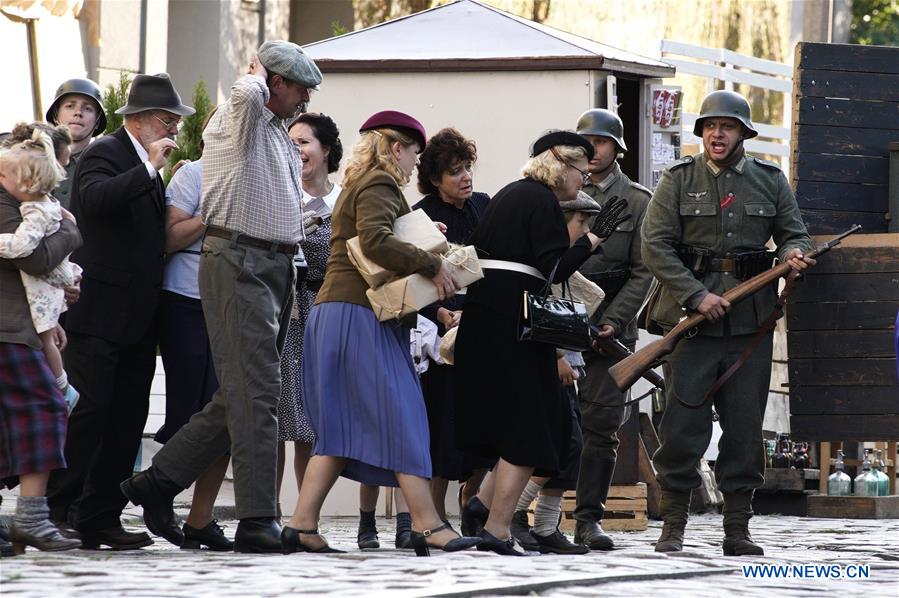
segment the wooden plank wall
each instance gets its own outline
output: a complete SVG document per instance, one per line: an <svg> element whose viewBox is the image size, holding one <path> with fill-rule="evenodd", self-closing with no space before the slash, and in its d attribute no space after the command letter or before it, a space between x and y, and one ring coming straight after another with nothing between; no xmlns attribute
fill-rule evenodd
<svg viewBox="0 0 899 598"><path fill-rule="evenodd" d="M856 234L825 256L796 286L787 304L791 432L799 440L895 440L899 435L899 394L893 338L899 299L899 234L887 234L889 162L888 143L899 140L899 48L812 43L800 43L796 47L792 139L792 182L808 229L819 243L857 223L864 227L863 234Z"/></svg>
<svg viewBox="0 0 899 598"><path fill-rule="evenodd" d="M791 181L804 218L812 234L827 234L841 231L856 223L863 226L866 233L887 232L889 141L899 141L899 48L804 42L797 44L795 58L793 119L791 140L792 156Z"/></svg>

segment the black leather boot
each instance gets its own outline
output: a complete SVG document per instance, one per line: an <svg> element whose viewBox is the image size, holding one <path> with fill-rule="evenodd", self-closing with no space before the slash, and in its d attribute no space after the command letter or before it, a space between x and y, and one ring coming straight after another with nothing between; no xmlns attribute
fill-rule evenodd
<svg viewBox="0 0 899 598"><path fill-rule="evenodd" d="M723 555L730 556L764 555L764 549L753 542L748 527L748 522L752 515L751 501L752 493L744 494L724 494L723 524L725 533L723 544Z"/></svg>
<svg viewBox="0 0 899 598"><path fill-rule="evenodd" d="M124 481L120 485L121 491L132 503L143 507L143 519L149 531L156 535L161 536L173 544L180 547L184 539L184 534L174 513L173 504L174 499L183 489L161 473L155 466L151 467Z"/></svg>
<svg viewBox="0 0 899 598"><path fill-rule="evenodd" d="M597 513L591 513L591 519L577 519L574 540L574 544L582 544L593 550L600 550L605 551L614 549L613 539L604 532L600 522L603 516L614 472L616 459L603 459L596 471L595 488L599 502L598 510L594 504L594 509Z"/></svg>
<svg viewBox="0 0 899 598"><path fill-rule="evenodd" d="M688 516L691 492L677 492L662 490L660 505L661 516L664 522L662 532L659 539L655 545L655 552L678 552L683 550L684 532Z"/></svg>

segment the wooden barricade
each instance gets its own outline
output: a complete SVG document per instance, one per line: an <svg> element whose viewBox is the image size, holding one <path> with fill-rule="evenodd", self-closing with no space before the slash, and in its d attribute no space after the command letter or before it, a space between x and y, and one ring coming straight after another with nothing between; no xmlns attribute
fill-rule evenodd
<svg viewBox="0 0 899 598"><path fill-rule="evenodd" d="M612 485L606 504L606 510L601 523L604 530L609 531L642 531L648 528L647 511L647 488L645 483L637 483L626 485ZM562 519L559 527L563 532L574 533L576 522L573 515L576 505L576 496L574 491L568 491L563 495L562 504ZM533 526L533 510L536 503L534 502L529 510L529 520Z"/></svg>

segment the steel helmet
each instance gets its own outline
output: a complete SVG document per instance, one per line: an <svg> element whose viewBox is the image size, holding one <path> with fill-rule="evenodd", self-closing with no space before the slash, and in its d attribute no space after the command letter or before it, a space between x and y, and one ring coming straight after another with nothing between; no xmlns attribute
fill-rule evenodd
<svg viewBox="0 0 899 598"><path fill-rule="evenodd" d="M106 129L107 123L105 112L103 106L103 98L101 88L94 82L88 79L80 78L73 78L62 83L57 90L53 101L46 113L46 121L52 124L59 124L57 120L57 115L60 102L63 96L71 94L78 94L90 97L95 100L98 106L98 116L96 126L91 136L96 136L102 133Z"/></svg>
<svg viewBox="0 0 899 598"><path fill-rule="evenodd" d="M619 116L615 113L606 109L592 109L583 113L578 120L576 128L577 133L583 135L593 135L611 138L616 144L620 152L626 152L627 148L623 138L623 124Z"/></svg>
<svg viewBox="0 0 899 598"><path fill-rule="evenodd" d="M701 106L700 113L694 124L693 134L698 137L702 136L703 123L705 118L720 117L734 118L741 122L748 131L745 139L756 137L758 133L751 122L751 111L749 103L741 94L727 90L719 90L708 94L704 99Z"/></svg>

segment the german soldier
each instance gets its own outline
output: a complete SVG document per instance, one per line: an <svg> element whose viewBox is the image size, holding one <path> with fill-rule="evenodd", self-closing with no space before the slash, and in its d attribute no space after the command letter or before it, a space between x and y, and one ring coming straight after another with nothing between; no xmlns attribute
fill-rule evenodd
<svg viewBox="0 0 899 598"><path fill-rule="evenodd" d="M707 319L694 336L683 339L669 357L664 370L667 388L666 407L659 427L660 447L653 458L662 492L661 511L665 526L654 550L661 552L681 551L692 489L701 486L698 465L712 435L712 403L702 401L720 375L738 360L776 304L776 289L773 285L734 307L721 294L748 278L771 267L774 254L766 250L766 243L773 238L779 260L790 262L795 275L814 261L803 256L812 246L794 196L777 164L744 155L743 141L756 136L747 99L731 91L715 91L704 99L693 133L702 137L704 153L674 162L663 173L646 214L642 233L644 262L661 284L660 295L650 303L650 319L666 332L676 325L686 310L699 312ZM760 436L771 374L772 336L767 336L736 373L714 395L714 405L720 417L722 433L715 470L717 484L724 495L724 555L763 555L763 548L753 543L748 528L753 490L763 484L765 463Z"/></svg>
<svg viewBox="0 0 899 598"><path fill-rule="evenodd" d="M633 350L637 337L636 317L653 278L642 262L640 229L651 193L644 187L632 181L622 172L616 158L627 149L623 136L623 123L616 113L603 109L591 109L580 116L576 130L593 144L595 154L589 165L592 181L582 189L602 206L614 197L626 199L627 207L622 215L631 214L630 218L620 224L603 245L603 250L587 260L580 270L582 274L599 285L607 294L593 318L602 336L616 338ZM588 352L584 355L586 364L586 376L579 384L579 404L582 416L583 449L577 486L576 525L575 543L584 543L591 549L612 550L614 541L602 531L601 523L616 462L618 443L617 431L625 420L625 394L619 391L606 371L616 360L600 352Z"/></svg>

